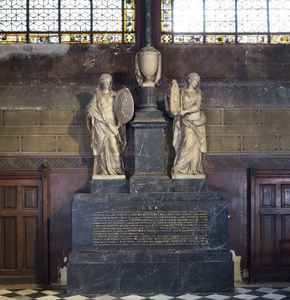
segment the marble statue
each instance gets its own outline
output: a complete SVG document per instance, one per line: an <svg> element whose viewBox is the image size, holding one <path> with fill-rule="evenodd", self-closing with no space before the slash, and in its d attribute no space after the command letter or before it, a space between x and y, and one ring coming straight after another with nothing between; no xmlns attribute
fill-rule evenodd
<svg viewBox="0 0 290 300"><path fill-rule="evenodd" d="M205 178L202 160L202 153L206 153L207 149L206 134L206 130L205 126L206 122L206 118L204 114L201 110L202 94L199 86L200 80L200 76L196 73L190 73L187 78L187 84L185 88L180 88L176 80L173 80L171 86L169 102L169 108L170 112L174 117L174 123L173 144L175 151L175 158L172 170L172 178L179 178L186 177L195 178Z"/></svg>
<svg viewBox="0 0 290 300"><path fill-rule="evenodd" d="M161 76L161 53L152 46L146 46L139 51L136 55L135 62L135 68L136 78L139 86L144 87L155 87L160 80Z"/></svg>
<svg viewBox="0 0 290 300"><path fill-rule="evenodd" d="M125 124L131 120L134 114L134 103L133 98L127 87L115 92L112 88L112 76L109 74L102 74L99 79L98 85L94 96L87 108L87 123L91 139L91 146L94 158L93 175L93 179L108 179L124 177L124 169L122 156L126 145L126 139Z"/></svg>

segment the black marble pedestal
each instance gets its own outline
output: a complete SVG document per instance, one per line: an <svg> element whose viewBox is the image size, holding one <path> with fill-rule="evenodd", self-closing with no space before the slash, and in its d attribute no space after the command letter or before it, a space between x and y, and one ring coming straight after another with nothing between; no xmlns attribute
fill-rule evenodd
<svg viewBox="0 0 290 300"><path fill-rule="evenodd" d="M174 294L192 292L228 291L233 289L233 266L228 246L228 224L227 201L223 198L221 193L207 189L199 190L202 183L190 185L191 184L171 181L169 185L172 191L168 192L142 193L102 193L78 194L74 197L72 213L72 247L73 251L70 259L68 275L68 287L70 292L79 293L169 293ZM183 185L191 186L192 190L188 192L174 192L175 188L179 189Z"/></svg>

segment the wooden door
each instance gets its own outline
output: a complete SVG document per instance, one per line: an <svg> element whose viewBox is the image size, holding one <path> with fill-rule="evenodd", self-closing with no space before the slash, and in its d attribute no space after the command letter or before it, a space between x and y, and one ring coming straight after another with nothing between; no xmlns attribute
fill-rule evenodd
<svg viewBox="0 0 290 300"><path fill-rule="evenodd" d="M46 258L44 248L45 244L44 232L42 190L41 179L36 179L0 180L0 281L29 282L39 282L43 281L43 277Z"/></svg>
<svg viewBox="0 0 290 300"><path fill-rule="evenodd" d="M285 172L281 174L271 174L267 172L256 174L254 184L251 207L252 213L252 233L251 278L255 281L267 280L276 281L286 281L290 280L290 175Z"/></svg>

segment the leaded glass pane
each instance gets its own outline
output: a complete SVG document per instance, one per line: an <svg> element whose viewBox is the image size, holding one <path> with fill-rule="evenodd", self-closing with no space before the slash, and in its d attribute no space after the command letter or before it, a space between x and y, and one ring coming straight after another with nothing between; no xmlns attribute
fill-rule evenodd
<svg viewBox="0 0 290 300"><path fill-rule="evenodd" d="M238 43L255 43L264 44L268 43L268 37L267 35L263 35L259 34L260 35L239 35L238 38Z"/></svg>
<svg viewBox="0 0 290 300"><path fill-rule="evenodd" d="M122 34L118 33L105 33L101 34L101 33L99 34L94 34L93 39L94 43L101 44L119 43L122 43Z"/></svg>
<svg viewBox="0 0 290 300"><path fill-rule="evenodd" d="M26 0L0 0L0 31L9 32L18 32L25 31L27 30L26 21L26 14L27 16L26 7Z"/></svg>
<svg viewBox="0 0 290 300"><path fill-rule="evenodd" d="M59 42L59 38L58 34L35 34L31 33L29 36L29 41L30 43L43 44L53 43L57 43Z"/></svg>
<svg viewBox="0 0 290 300"><path fill-rule="evenodd" d="M173 42L173 38L172 34L165 34L161 35L161 42L164 43L171 43Z"/></svg>
<svg viewBox="0 0 290 300"><path fill-rule="evenodd" d="M30 0L29 3L29 27L31 31L43 31L41 32L50 31L58 31L58 0Z"/></svg>
<svg viewBox="0 0 290 300"><path fill-rule="evenodd" d="M135 4L133 0L128 0L124 2L124 10L123 14L124 18L124 31L127 32L131 32L135 31ZM135 40L135 36L134 34L134 38Z"/></svg>
<svg viewBox="0 0 290 300"><path fill-rule="evenodd" d="M90 43L90 34L84 33L72 33L68 34L62 34L61 37L61 42L64 43L73 43L71 44L78 43L86 44Z"/></svg>
<svg viewBox="0 0 290 300"><path fill-rule="evenodd" d="M231 44L235 43L235 35L207 35L206 37L206 41L207 43L224 44Z"/></svg>
<svg viewBox="0 0 290 300"><path fill-rule="evenodd" d="M268 32L267 19L267 0L238 0L238 6L237 10L238 12L238 18L237 22L238 28L238 32L264 32Z"/></svg>
<svg viewBox="0 0 290 300"><path fill-rule="evenodd" d="M235 32L235 0L207 0L205 3L205 32Z"/></svg>
<svg viewBox="0 0 290 300"><path fill-rule="evenodd" d="M286 34L282 35L271 35L271 43L274 44L290 44L290 34Z"/></svg>
<svg viewBox="0 0 290 300"><path fill-rule="evenodd" d="M172 31L172 1L170 0L163 0L161 4L161 30L163 33Z"/></svg>
<svg viewBox="0 0 290 300"><path fill-rule="evenodd" d="M178 33L203 32L203 0L174 0L173 11L174 16L173 23L173 28L174 32Z"/></svg>
<svg viewBox="0 0 290 300"><path fill-rule="evenodd" d="M174 36L174 43L203 43L203 35L185 34L179 34Z"/></svg>
<svg viewBox="0 0 290 300"><path fill-rule="evenodd" d="M113 1L111 0L93 0L93 31L103 31L112 32L117 31L122 32L122 1L120 0Z"/></svg>
<svg viewBox="0 0 290 300"><path fill-rule="evenodd" d="M270 20L270 32L290 32L290 1L288 0L269 0Z"/></svg>
<svg viewBox="0 0 290 300"><path fill-rule="evenodd" d="M90 31L90 0L61 0L61 31L79 32L84 31Z"/></svg>
<svg viewBox="0 0 290 300"><path fill-rule="evenodd" d="M135 34L133 33L127 33L129 34L124 34L124 42L127 43L134 43L136 42L135 38Z"/></svg>
<svg viewBox="0 0 290 300"><path fill-rule="evenodd" d="M20 34L16 33L14 34L0 33L0 44L8 44L21 43L25 43L26 41L26 34Z"/></svg>

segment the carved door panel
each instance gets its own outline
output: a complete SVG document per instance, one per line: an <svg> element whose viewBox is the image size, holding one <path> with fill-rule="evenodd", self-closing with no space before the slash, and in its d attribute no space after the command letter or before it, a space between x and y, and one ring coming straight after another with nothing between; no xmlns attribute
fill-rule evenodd
<svg viewBox="0 0 290 300"><path fill-rule="evenodd" d="M282 178L258 176L256 178L254 201L252 204L252 253L251 274L253 280L290 280L290 178L280 177Z"/></svg>
<svg viewBox="0 0 290 300"><path fill-rule="evenodd" d="M43 254L43 235L42 237L43 228L41 182L40 180L0 180L0 280L9 278L24 281L36 281L41 279L41 257Z"/></svg>

